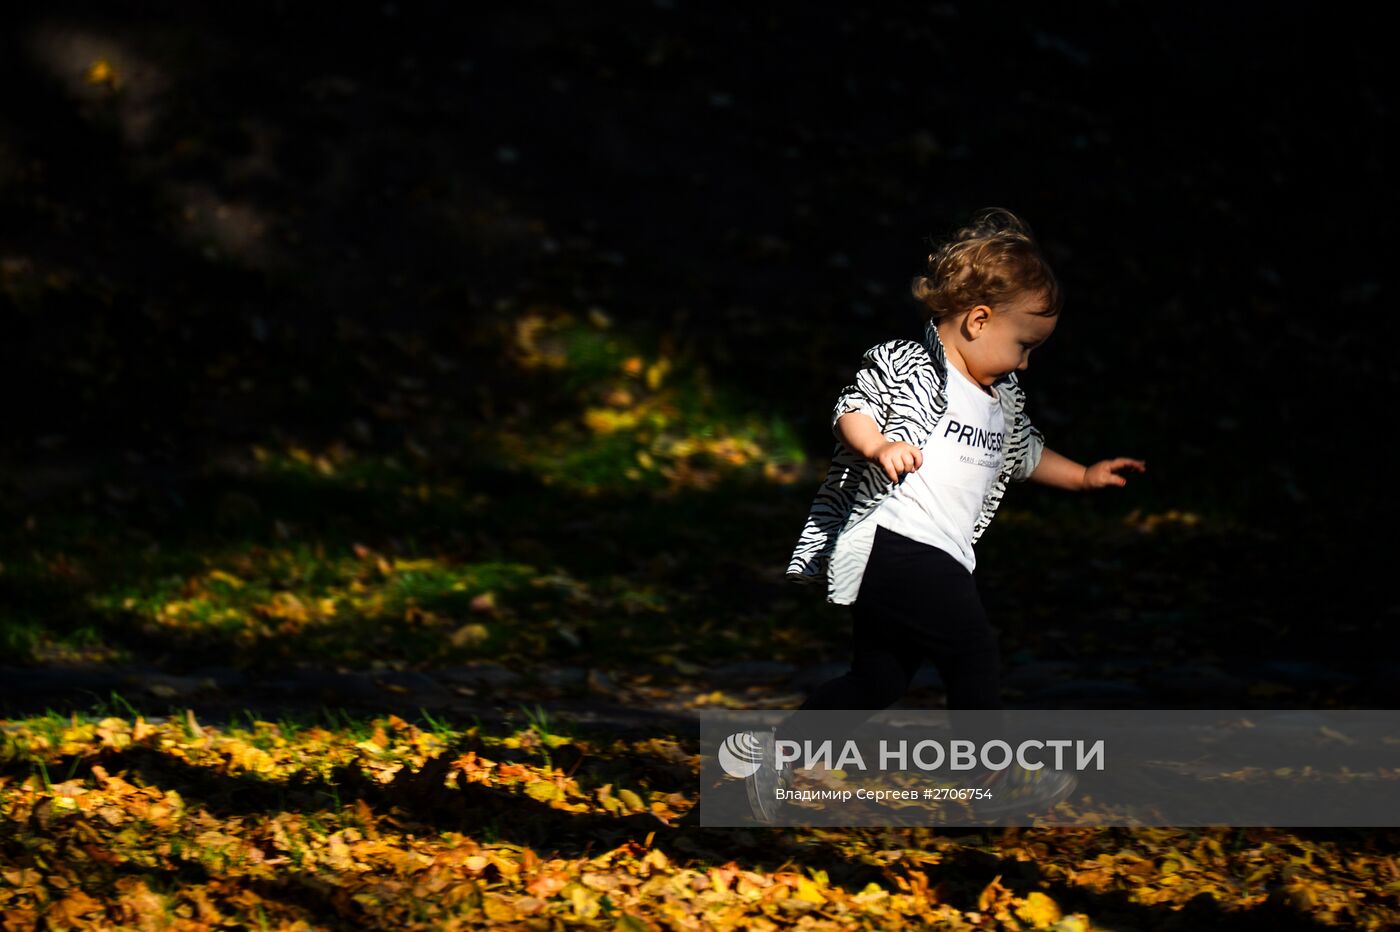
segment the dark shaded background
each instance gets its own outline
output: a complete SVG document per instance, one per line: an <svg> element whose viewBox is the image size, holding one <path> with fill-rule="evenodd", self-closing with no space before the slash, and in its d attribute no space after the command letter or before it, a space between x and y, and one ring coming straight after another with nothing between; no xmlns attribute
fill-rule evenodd
<svg viewBox="0 0 1400 932"><path fill-rule="evenodd" d="M1400 609L1387 584L1391 398L1392 100L1382 79L1388 39L1317 4L1195 10L1101 2L1069 7L890 3L869 10L788 5L735 8L683 1L486 10L467 4L49 4L7 9L0 35L0 236L6 522L18 548L46 509L75 506L84 483L110 475L135 484L119 514L157 529L184 505L202 467L228 450L287 436L313 445L342 437L363 450L419 449L425 476L476 471L485 490L530 488L530 476L498 472L479 431L528 430L550 418L549 399L531 403L499 345L515 314L533 302L607 309L622 329L671 345L800 430L813 459L830 453L829 405L871 342L919 333L907 283L937 236L983 205L1010 206L1036 227L1068 294L1063 322L1024 375L1031 414L1054 448L1084 463L1119 454L1148 460L1149 472L1128 486L1068 503L1054 490L1018 488L1018 506L1073 516L1175 508L1228 512L1274 542L1268 552L1207 546L1180 551L1165 572L1180 580L1222 573L1293 620L1280 628L1299 653L1370 659ZM744 568L707 562L671 571L745 580L730 598L773 597L813 488L803 485L770 504ZM498 515L453 537L470 558L516 554L517 516ZM649 543L582 533L557 542L563 559L640 560ZM642 509L644 498L556 503L546 534L597 509ZM990 580L1023 572L993 530L987 537ZM120 93L80 79L98 55L118 66ZM1262 635L1250 627L1233 646L1247 655ZM1056 595L1073 611L1073 578Z"/></svg>

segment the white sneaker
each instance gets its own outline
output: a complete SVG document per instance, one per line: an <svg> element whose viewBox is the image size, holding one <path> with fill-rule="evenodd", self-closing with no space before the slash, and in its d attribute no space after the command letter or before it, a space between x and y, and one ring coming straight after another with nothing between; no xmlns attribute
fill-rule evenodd
<svg viewBox="0 0 1400 932"><path fill-rule="evenodd" d="M979 818L993 818L1010 813L1027 813L1048 810L1071 795L1077 786L1078 780L1074 774L1043 767L1038 770L1029 770L1014 763L1009 767L991 772L975 779L972 785L987 788L993 795L989 798L979 798L972 800L973 813Z"/></svg>
<svg viewBox="0 0 1400 932"><path fill-rule="evenodd" d="M775 743L775 732L773 728L750 731L760 756L758 769L745 780L751 811L757 820L766 824L777 822L786 802L778 798L777 789L789 787L791 780L790 768L778 768L776 764Z"/></svg>

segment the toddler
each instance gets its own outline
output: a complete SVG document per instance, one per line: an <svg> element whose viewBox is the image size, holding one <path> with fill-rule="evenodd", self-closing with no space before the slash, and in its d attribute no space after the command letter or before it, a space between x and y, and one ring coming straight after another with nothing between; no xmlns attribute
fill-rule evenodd
<svg viewBox="0 0 1400 932"><path fill-rule="evenodd" d="M797 582L825 581L828 602L852 606L852 660L848 672L817 687L799 710L865 710L846 717L852 727L902 698L923 660L932 660L943 680L955 734L964 734L954 709L999 709L999 645L983 609L974 579L976 543L992 519L1010 482L1027 480L1074 491L1126 485L1121 469L1145 470L1145 461L1123 457L1083 465L1046 447L1043 434L1030 421L1017 375L1056 328L1062 301L1060 288L1028 225L1009 210L989 207L937 248L911 287L923 320L923 341L892 339L867 350L853 382L840 393L830 421L837 443L828 474L815 499L786 571ZM1026 805L1062 799L1074 787L1073 775L1013 770L982 772L971 782L1008 788L1015 781ZM748 781L755 814L766 822L777 817L774 788L791 776L766 764ZM803 740L797 718L759 735L769 764L776 738Z"/></svg>

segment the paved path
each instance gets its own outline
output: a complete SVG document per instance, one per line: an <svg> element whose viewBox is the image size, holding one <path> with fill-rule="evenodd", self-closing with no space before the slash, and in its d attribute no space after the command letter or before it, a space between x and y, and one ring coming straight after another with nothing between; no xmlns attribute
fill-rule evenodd
<svg viewBox="0 0 1400 932"><path fill-rule="evenodd" d="M387 670L335 671L306 666L247 673L227 667L206 667L176 674L147 665L119 667L0 667L0 720L43 714L44 710L88 712L104 707L120 715L127 709L113 694L151 718L188 707L210 723L246 715L314 717L323 709L420 719L420 709L454 724L524 722L522 708L540 705L549 716L574 718L581 725L631 733L696 735L698 708L795 708L816 685L845 671L845 662L835 661L802 668L774 661L751 661L712 667L651 667L612 672L567 666L516 671L488 662L428 671ZM1146 656L1123 656L1088 664L1022 658L1011 664L1002 681L1006 705L1011 708L1199 708L1392 707L1399 696L1400 667L1382 662L1358 674L1303 661L1263 659L1233 670L1195 662L1162 667ZM901 706L909 708L939 707L943 698L937 671L925 666Z"/></svg>

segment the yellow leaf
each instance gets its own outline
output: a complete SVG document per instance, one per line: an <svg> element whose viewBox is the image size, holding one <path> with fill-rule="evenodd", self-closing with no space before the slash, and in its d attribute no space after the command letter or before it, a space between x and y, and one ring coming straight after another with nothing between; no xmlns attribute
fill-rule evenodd
<svg viewBox="0 0 1400 932"><path fill-rule="evenodd" d="M1031 892L1022 904L1016 908L1016 914L1021 918L1029 922L1036 928L1047 928L1058 921L1061 917L1061 912L1054 900L1040 892Z"/></svg>
<svg viewBox="0 0 1400 932"><path fill-rule="evenodd" d="M646 383L649 389L656 390L661 384L670 367L670 361L663 357L656 361L653 365L647 368L646 375Z"/></svg>
<svg viewBox="0 0 1400 932"><path fill-rule="evenodd" d="M546 899L563 889L569 882L569 875L563 871L553 870L542 870L526 885L526 889L531 895Z"/></svg>
<svg viewBox="0 0 1400 932"><path fill-rule="evenodd" d="M1054 927L1054 932L1090 932L1091 927L1086 916L1079 913L1075 913L1060 920Z"/></svg>
<svg viewBox="0 0 1400 932"><path fill-rule="evenodd" d="M117 885L120 889L117 902L121 908L135 916L150 920L151 924L157 927L165 920L156 917L164 917L168 915L167 908L161 896L152 891L145 881L139 878L129 878L131 883L124 885L118 881Z"/></svg>
<svg viewBox="0 0 1400 932"><path fill-rule="evenodd" d="M102 902L89 896L80 889L73 889L64 898L53 903L44 914L45 925L58 928L72 928L80 925L77 918L106 909ZM81 925L90 927L88 922L82 921ZM48 883L53 884L55 878L50 877Z"/></svg>
<svg viewBox="0 0 1400 932"><path fill-rule="evenodd" d="M559 797L558 787L553 782L546 780L540 780L526 785L525 794L538 801L545 802Z"/></svg>
<svg viewBox="0 0 1400 932"><path fill-rule="evenodd" d="M517 918L515 909L511 902L504 896L500 894L490 893L483 896L482 908L487 918L494 921L511 921Z"/></svg>
<svg viewBox="0 0 1400 932"><path fill-rule="evenodd" d="M1285 885L1282 889L1284 900L1300 911L1308 911L1313 909L1318 905L1319 899L1315 885L1305 881L1298 881Z"/></svg>
<svg viewBox="0 0 1400 932"><path fill-rule="evenodd" d="M797 899L819 904L825 903L826 899L815 882L809 878L803 877L798 880L797 889L793 896Z"/></svg>
<svg viewBox="0 0 1400 932"><path fill-rule="evenodd" d="M978 905L978 910L982 912L988 912L1002 899L1010 893L1000 882L1001 874L997 874L979 894Z"/></svg>
<svg viewBox="0 0 1400 932"><path fill-rule="evenodd" d="M462 647L479 645L490 638L490 629L484 624L474 622L463 625L450 635L449 639L453 646Z"/></svg>
<svg viewBox="0 0 1400 932"><path fill-rule="evenodd" d="M231 739L225 743L225 748L230 755L231 770L239 770L256 773L264 773L272 771L275 767L275 760L263 750L236 740Z"/></svg>
<svg viewBox="0 0 1400 932"><path fill-rule="evenodd" d="M349 847L341 833L337 832L327 837L328 844L323 856L324 860L332 867L337 870L352 870L355 866Z"/></svg>
<svg viewBox="0 0 1400 932"><path fill-rule="evenodd" d="M590 408L585 410L583 417L584 422L588 428L596 433L605 434L631 429L637 426L639 418L637 413L633 411L617 411L606 408Z"/></svg>
<svg viewBox="0 0 1400 932"><path fill-rule="evenodd" d="M235 836L222 833L216 830L210 829L196 835L193 840L198 847L216 852L228 849L235 851L242 847L242 842Z"/></svg>
<svg viewBox="0 0 1400 932"><path fill-rule="evenodd" d="M572 907L575 914L583 918L593 918L599 913L600 909L598 898L583 886L576 884L572 886L571 895Z"/></svg>
<svg viewBox="0 0 1400 932"><path fill-rule="evenodd" d="M208 575L209 580L222 582L236 589L242 588L245 584L243 580L225 571L216 569L210 572Z"/></svg>

